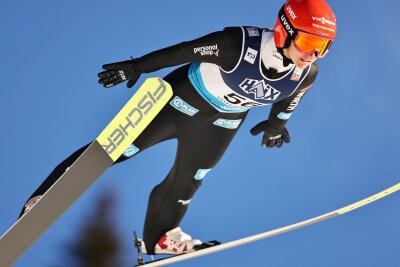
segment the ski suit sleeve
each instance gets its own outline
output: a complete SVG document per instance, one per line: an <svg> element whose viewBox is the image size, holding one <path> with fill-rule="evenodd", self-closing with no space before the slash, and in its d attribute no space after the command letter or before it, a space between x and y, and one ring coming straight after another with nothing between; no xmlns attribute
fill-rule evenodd
<svg viewBox="0 0 400 267"><path fill-rule="evenodd" d="M180 65L191 62L204 62L213 63L218 65L225 69L232 69L236 64L240 57L242 41L243 36L240 27L228 27L223 30L211 33L199 38L190 41L186 41L178 44L155 51L135 59L139 69L143 73L148 73L156 71L163 68Z"/></svg>
<svg viewBox="0 0 400 267"><path fill-rule="evenodd" d="M285 126L292 113L297 107L300 101L308 91L314 82L318 73L318 66L314 63L311 67L311 69L309 73L303 81L299 86L297 90L290 96L280 101L273 104L271 110L269 114L268 120L273 127L279 128Z"/></svg>

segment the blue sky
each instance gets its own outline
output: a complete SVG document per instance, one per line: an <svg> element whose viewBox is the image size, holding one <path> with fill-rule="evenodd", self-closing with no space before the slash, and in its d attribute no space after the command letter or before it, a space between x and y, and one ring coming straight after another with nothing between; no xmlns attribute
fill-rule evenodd
<svg viewBox="0 0 400 267"><path fill-rule="evenodd" d="M400 24L395 13L400 7L398 1L329 1L336 14L338 27L337 38L329 54L318 62L320 70L316 83L300 104L287 126L293 141L281 149L266 150L260 147L260 138L249 135L249 129L267 116L269 108L261 107L252 111L221 161L209 174L192 202L181 228L193 236L205 240L215 239L225 242L273 229L326 213L364 198L400 182L398 166L400 123L398 76L400 57L397 51L400 38L396 31ZM96 136L135 91L120 86L107 90L97 84L97 74L102 64L129 59L183 41L192 39L228 26L245 25L272 27L282 1L210 1L33 1L22 0L5 2L0 10L1 56L0 74L2 87L0 91L2 122L0 137L2 143L0 191L0 233L5 232L14 222L23 203L59 161ZM400 194L398 193L353 212L306 228L241 247L178 264L176 266L323 266L399 267L400 209ZM58 263L64 244L75 237L77 228L90 211L98 196L106 190L112 190L117 194L116 227L122 239L127 267L134 265L134 251L132 247L132 230L142 230L149 191L165 177L173 162L176 141L168 141L146 151L136 158L108 170L20 259L14 266L21 267L52 266ZM147 77L164 76L171 68L141 76L138 85Z"/></svg>

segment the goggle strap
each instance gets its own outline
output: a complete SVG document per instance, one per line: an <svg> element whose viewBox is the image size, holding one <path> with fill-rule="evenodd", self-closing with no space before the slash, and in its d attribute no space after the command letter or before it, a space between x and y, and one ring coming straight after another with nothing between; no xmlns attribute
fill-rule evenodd
<svg viewBox="0 0 400 267"><path fill-rule="evenodd" d="M284 47L286 48L290 46L291 39L292 40L294 40L298 33L296 29L295 29L286 15L285 11L284 10L284 5L283 5L280 10L279 13L279 19L281 23L282 27L283 27L287 34L287 38L286 38Z"/></svg>

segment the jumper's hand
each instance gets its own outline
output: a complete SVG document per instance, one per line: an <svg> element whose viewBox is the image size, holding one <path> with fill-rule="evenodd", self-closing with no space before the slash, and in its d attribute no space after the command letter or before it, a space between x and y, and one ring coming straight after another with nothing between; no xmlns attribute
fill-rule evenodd
<svg viewBox="0 0 400 267"><path fill-rule="evenodd" d="M289 134L287 130L284 126L282 127L276 128L270 125L270 124L267 119L266 121L261 122L252 128L250 131L252 135L257 135L262 132L264 132L263 138L262 141L262 146L265 147L269 147L271 148L275 146L279 148L283 145L284 141L285 143L289 143L290 142L290 138Z"/></svg>
<svg viewBox="0 0 400 267"><path fill-rule="evenodd" d="M105 71L98 73L99 81L97 81L105 87L105 88L109 88L127 80L128 80L127 87L130 88L135 84L139 77L140 77L141 73L134 59L125 61L108 64L103 65L102 67Z"/></svg>

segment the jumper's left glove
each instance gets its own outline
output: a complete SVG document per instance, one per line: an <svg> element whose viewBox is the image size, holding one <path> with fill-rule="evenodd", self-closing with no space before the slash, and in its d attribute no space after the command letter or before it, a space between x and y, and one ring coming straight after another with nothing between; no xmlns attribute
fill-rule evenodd
<svg viewBox="0 0 400 267"><path fill-rule="evenodd" d="M275 146L279 148L283 145L284 141L285 143L289 143L290 142L290 138L289 134L287 130L284 126L278 128L274 127L267 120L262 122L261 122L255 126L250 130L251 134L255 136L264 131L264 135L262 141L262 146L265 147L271 147L269 148L275 147Z"/></svg>
<svg viewBox="0 0 400 267"><path fill-rule="evenodd" d="M134 59L130 60L103 65L102 67L105 71L98 73L99 81L104 87L108 88L116 85L127 80L128 80L127 87L130 88L134 85L139 78L141 74L136 62Z"/></svg>

